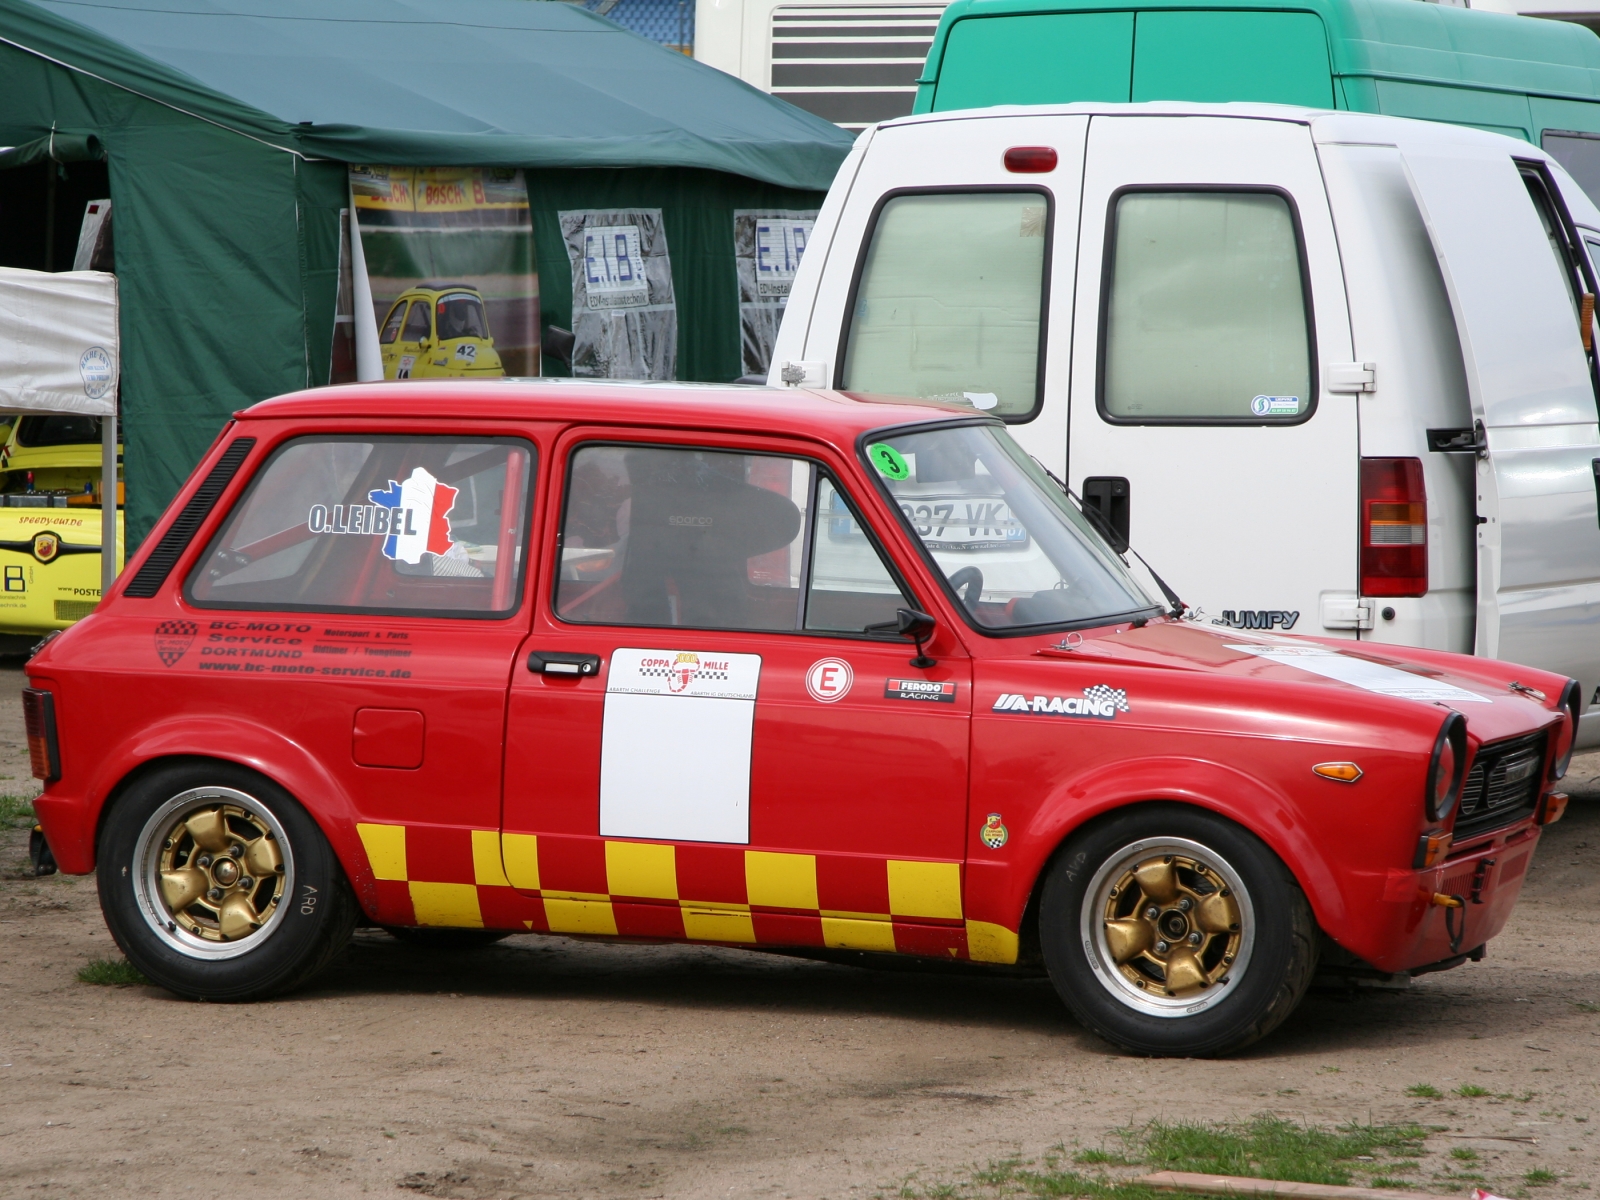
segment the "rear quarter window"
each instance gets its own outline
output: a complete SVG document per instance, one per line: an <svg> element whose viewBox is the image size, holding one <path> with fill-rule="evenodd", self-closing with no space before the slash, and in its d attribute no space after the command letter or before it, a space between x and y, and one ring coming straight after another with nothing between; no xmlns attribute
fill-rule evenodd
<svg viewBox="0 0 1600 1200"><path fill-rule="evenodd" d="M459 440L406 437L299 438L278 448L259 470L186 583L187 598L198 607L282 611L354 611L493 617L513 612L520 596L535 448L520 439Z"/></svg>

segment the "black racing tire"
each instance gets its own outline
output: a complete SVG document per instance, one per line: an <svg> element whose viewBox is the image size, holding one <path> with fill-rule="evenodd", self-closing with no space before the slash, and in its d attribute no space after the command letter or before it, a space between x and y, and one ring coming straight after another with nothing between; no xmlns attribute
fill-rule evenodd
<svg viewBox="0 0 1600 1200"><path fill-rule="evenodd" d="M481 949L511 936L511 931L462 928L382 926L385 931L406 945L433 952L462 953Z"/></svg>
<svg viewBox="0 0 1600 1200"><path fill-rule="evenodd" d="M1189 805L1160 802L1126 808L1091 824L1064 844L1046 873L1039 908L1041 947L1049 976L1067 1007L1084 1026L1124 1051L1151 1056L1215 1057L1233 1053L1265 1037L1293 1012L1310 985L1317 961L1316 925L1307 900L1288 868L1261 840L1233 822Z"/></svg>
<svg viewBox="0 0 1600 1200"><path fill-rule="evenodd" d="M231 763L189 760L157 768L132 783L115 801L102 826L97 849L98 892L108 929L129 962L151 981L187 999L226 1002L256 1001L300 987L327 966L348 942L359 916L358 904L334 852L314 820L286 791L254 772Z"/></svg>

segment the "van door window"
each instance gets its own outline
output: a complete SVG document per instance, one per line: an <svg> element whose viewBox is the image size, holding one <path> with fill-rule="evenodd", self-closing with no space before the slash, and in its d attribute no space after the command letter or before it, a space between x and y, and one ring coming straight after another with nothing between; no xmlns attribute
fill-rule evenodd
<svg viewBox="0 0 1600 1200"><path fill-rule="evenodd" d="M517 608L534 447L519 439L458 440L427 437L307 437L282 445L259 471L187 582L187 598L198 607L280 611L349 612L487 617L507 615Z"/></svg>
<svg viewBox="0 0 1600 1200"><path fill-rule="evenodd" d="M409 316L406 323L402 340L406 342L421 342L430 336L429 302L422 300L414 300L412 304Z"/></svg>
<svg viewBox="0 0 1600 1200"><path fill-rule="evenodd" d="M1518 168L1546 236L1557 266L1566 282L1566 292L1590 369L1591 383L1600 404L1600 375L1593 332L1595 282L1592 268L1579 241L1579 235L1544 166L1538 163L1518 162Z"/></svg>
<svg viewBox="0 0 1600 1200"><path fill-rule="evenodd" d="M838 386L847 390L962 402L1009 420L1030 420L1040 403L1049 246L1050 197L1035 191L1002 192L968 191L893 195L881 206L859 271L841 359Z"/></svg>
<svg viewBox="0 0 1600 1200"><path fill-rule="evenodd" d="M1113 196L1103 288L1100 412L1108 422L1134 424L1295 424L1308 418L1315 406L1312 322L1296 215L1288 198L1277 191L1130 191Z"/></svg>

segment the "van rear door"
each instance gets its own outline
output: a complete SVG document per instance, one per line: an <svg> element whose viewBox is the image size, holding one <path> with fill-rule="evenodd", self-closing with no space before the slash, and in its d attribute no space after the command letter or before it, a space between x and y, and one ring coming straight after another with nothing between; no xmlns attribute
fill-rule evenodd
<svg viewBox="0 0 1600 1200"><path fill-rule="evenodd" d="M1547 166L1533 155L1522 164L1503 148L1474 138L1418 140L1401 146L1407 172L1443 273L1458 328L1474 420L1482 430L1477 459L1478 573L1476 653L1571 675L1591 692L1600 682L1600 517L1597 507L1600 438L1593 370L1580 337L1578 314L1583 285L1565 243L1570 234L1564 206L1556 203ZM1584 717L1585 741L1600 740L1600 724Z"/></svg>
<svg viewBox="0 0 1600 1200"><path fill-rule="evenodd" d="M1131 536L1132 544L1211 625L1317 633L1358 628L1358 436L1354 397L1323 394L1321 376L1352 357L1348 312L1330 212L1308 126L1284 120L1201 116L1096 116L1091 121L1086 152L1072 354L1068 463L1071 484Z"/></svg>

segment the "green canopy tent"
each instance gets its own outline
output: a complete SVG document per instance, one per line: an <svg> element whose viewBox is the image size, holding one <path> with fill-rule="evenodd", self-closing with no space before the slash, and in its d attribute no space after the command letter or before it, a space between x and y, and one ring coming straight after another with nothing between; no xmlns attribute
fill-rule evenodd
<svg viewBox="0 0 1600 1200"><path fill-rule="evenodd" d="M733 211L815 209L849 147L850 135L733 78L648 42L575 5L534 0L105 0L0 0L0 146L18 147L17 161L50 160L51 137L106 157L122 311L122 402L130 545L138 544L231 411L268 396L328 380L341 249L341 211L349 206L348 165L516 167L524 171L532 210L544 321L570 326L571 279L557 211L630 205L662 209L679 312L677 374L684 379L727 380L741 374Z"/></svg>

